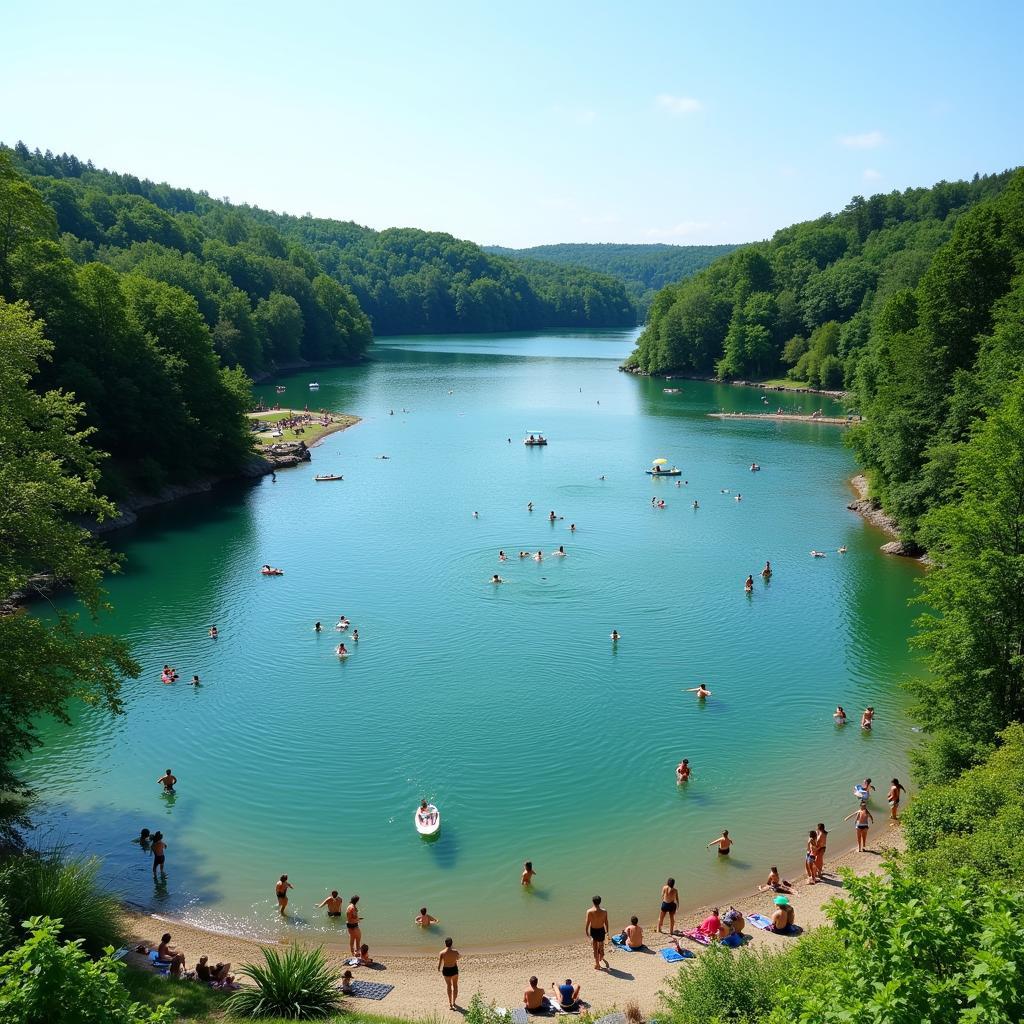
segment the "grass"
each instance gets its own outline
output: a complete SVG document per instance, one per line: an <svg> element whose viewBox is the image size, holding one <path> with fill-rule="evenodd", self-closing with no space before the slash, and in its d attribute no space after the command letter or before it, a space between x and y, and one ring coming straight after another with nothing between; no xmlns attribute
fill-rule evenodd
<svg viewBox="0 0 1024 1024"><path fill-rule="evenodd" d="M788 378L774 378L755 381L754 383L760 384L770 388L775 388L780 387L787 390L793 390L810 387L807 382L795 381L787 377Z"/></svg>
<svg viewBox="0 0 1024 1024"><path fill-rule="evenodd" d="M358 417L331 412L332 422L327 428L315 423L306 425L302 433L298 433L294 428L284 428L281 437L271 437L269 432L254 435L258 444L263 445L302 440L309 446L327 434L346 428L358 421ZM275 424L291 416L291 409L271 412L249 413L249 419L268 424Z"/></svg>

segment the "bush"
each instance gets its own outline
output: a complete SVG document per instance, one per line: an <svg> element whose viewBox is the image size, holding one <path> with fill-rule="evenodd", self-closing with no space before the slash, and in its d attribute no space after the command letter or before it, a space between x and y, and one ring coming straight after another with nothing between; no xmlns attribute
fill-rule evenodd
<svg viewBox="0 0 1024 1024"><path fill-rule="evenodd" d="M121 923L121 910L118 898L104 888L98 880L100 862L95 858L83 859L66 857L59 849L41 854L26 854L9 859L0 870L0 896L6 901L11 919L18 922L33 917L45 917L60 923L61 937L80 941L86 952L98 957L107 946L120 947L125 937Z"/></svg>
<svg viewBox="0 0 1024 1024"><path fill-rule="evenodd" d="M134 1001L119 980L121 965L111 959L109 950L95 962L82 950L80 941L59 941L63 923L47 918L33 918L22 923L31 936L25 942L0 956L0 1024L169 1024L176 1018L168 1003L154 1010L143 1009Z"/></svg>
<svg viewBox="0 0 1024 1024"><path fill-rule="evenodd" d="M264 964L244 964L238 973L254 981L255 988L243 988L232 995L225 1005L230 1014L252 1018L273 1017L295 1020L323 1018L338 1010L342 999L338 986L340 977L325 961L322 948L307 950L293 946L283 956L271 949L263 949Z"/></svg>
<svg viewBox="0 0 1024 1024"><path fill-rule="evenodd" d="M478 991L471 998L465 1014L465 1024L511 1024L511 1014L507 1012L499 1012L494 1002L486 1003Z"/></svg>
<svg viewBox="0 0 1024 1024"><path fill-rule="evenodd" d="M903 817L910 863L921 872L936 879L945 878L952 863L970 869L979 877L1018 883L1024 882L1024 726L1016 724L1001 732L998 746L984 763L968 770L953 782L923 786Z"/></svg>

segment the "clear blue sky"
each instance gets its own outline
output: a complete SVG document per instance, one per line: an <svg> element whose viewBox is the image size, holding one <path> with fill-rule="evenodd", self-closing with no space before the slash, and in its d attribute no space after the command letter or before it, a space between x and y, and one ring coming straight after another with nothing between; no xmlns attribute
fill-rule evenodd
<svg viewBox="0 0 1024 1024"><path fill-rule="evenodd" d="M11 3L2 14L6 64L0 80L0 140L71 152L105 166L273 209L350 219L379 228L396 225L442 230L477 241L518 246L560 241L725 242L767 237L778 227L843 207L850 197L1002 169L1024 162L1024 2L749 2L531 2L337 3L321 0L233 3Z"/></svg>

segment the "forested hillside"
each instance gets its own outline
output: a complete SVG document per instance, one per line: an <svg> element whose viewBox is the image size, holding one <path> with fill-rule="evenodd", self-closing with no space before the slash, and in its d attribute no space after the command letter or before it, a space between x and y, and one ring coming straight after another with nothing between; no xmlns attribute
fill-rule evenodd
<svg viewBox="0 0 1024 1024"><path fill-rule="evenodd" d="M770 241L748 245L718 261L688 280L662 289L652 304L648 324L628 364L646 372L678 371L718 375L725 378L766 377L788 370L795 380L827 388L851 388L878 315L893 294L918 285L936 251L949 239L959 218L973 206L1000 193L1010 181L1011 171L973 179L852 200L842 212L779 230Z"/></svg>
<svg viewBox="0 0 1024 1024"><path fill-rule="evenodd" d="M483 247L487 252L520 260L537 260L564 266L584 268L608 274L622 281L630 297L638 308L641 320L645 317L657 290L668 284L684 280L738 246L732 244L687 246L664 244L564 243L519 249L491 246Z"/></svg>
<svg viewBox="0 0 1024 1024"><path fill-rule="evenodd" d="M349 222L281 214L213 199L206 194L100 170L72 156L32 153L20 144L11 151L16 164L54 208L65 251L78 263L94 260L178 284L193 294L215 332L218 351L229 365L239 364L249 372L296 359L343 361L360 357L370 341L370 326L377 334L497 331L573 326L628 326L636 322L636 310L620 281L586 270L519 262L488 255L477 246L445 234L408 228L377 231Z"/></svg>

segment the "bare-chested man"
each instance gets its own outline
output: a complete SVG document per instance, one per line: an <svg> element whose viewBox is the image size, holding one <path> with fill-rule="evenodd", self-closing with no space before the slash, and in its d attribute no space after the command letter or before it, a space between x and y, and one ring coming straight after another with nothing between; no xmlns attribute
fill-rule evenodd
<svg viewBox="0 0 1024 1024"><path fill-rule="evenodd" d="M458 976L459 972L458 963L461 954L453 948L453 939L449 937L445 939L444 948L440 953L438 959L438 969L445 980L450 1009L455 1009L458 995Z"/></svg>
<svg viewBox="0 0 1024 1024"><path fill-rule="evenodd" d="M637 915L633 915L630 919L630 924L624 929L623 934L626 947L631 950L637 950L643 947L644 943L643 929L639 924Z"/></svg>
<svg viewBox="0 0 1024 1024"><path fill-rule="evenodd" d="M539 986L537 977L532 975L529 981L529 987L524 993L523 1001L527 1014L542 1015L550 1013L552 1008L548 1000L545 990Z"/></svg>
<svg viewBox="0 0 1024 1024"><path fill-rule="evenodd" d="M772 865L770 869L769 875L766 883L759 886L759 891L773 891L777 893L793 893L793 889L791 883L787 880L781 879L777 866Z"/></svg>
<svg viewBox="0 0 1024 1024"><path fill-rule="evenodd" d="M601 907L601 896L594 896L592 900L593 906L587 912L585 922L585 932L592 942L595 969L600 970L603 962L605 968L609 966L605 956L604 944L609 927L608 913Z"/></svg>
<svg viewBox="0 0 1024 1024"><path fill-rule="evenodd" d="M357 907L359 900L359 895L352 895L350 903L346 909L346 926L348 933L350 948L350 953L354 955L358 954L361 938L361 930L359 926L360 918Z"/></svg>
<svg viewBox="0 0 1024 1024"><path fill-rule="evenodd" d="M173 774L170 768L167 768L164 775L156 780L158 783L163 785L165 793L174 793L174 788L178 780Z"/></svg>
<svg viewBox="0 0 1024 1024"><path fill-rule="evenodd" d="M675 883L675 879L670 877L662 888L661 895L661 904L657 927L658 934L662 932L662 924L667 913L670 925L669 934L674 934L674 919L679 900L679 895Z"/></svg>
<svg viewBox="0 0 1024 1024"><path fill-rule="evenodd" d="M723 830L722 836L706 845L709 849L713 846L717 846L719 855L724 856L729 855L733 841L730 837L728 830Z"/></svg>
<svg viewBox="0 0 1024 1024"><path fill-rule="evenodd" d="M327 906L327 917L341 917L342 911L342 901L337 890L332 890L330 895L317 905L318 909Z"/></svg>

